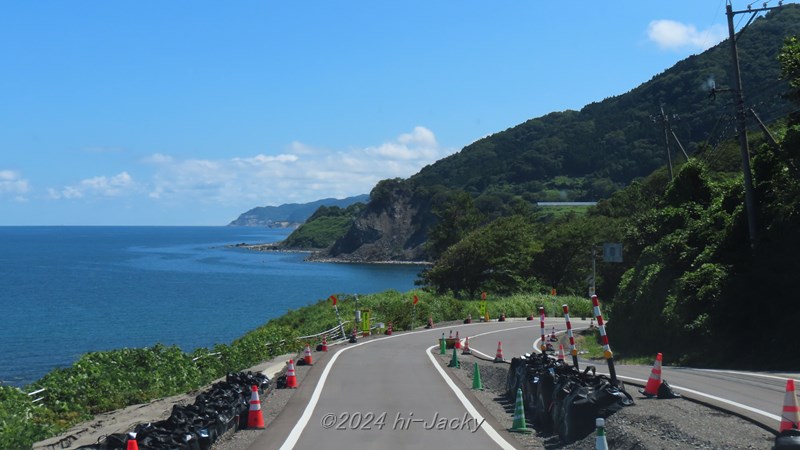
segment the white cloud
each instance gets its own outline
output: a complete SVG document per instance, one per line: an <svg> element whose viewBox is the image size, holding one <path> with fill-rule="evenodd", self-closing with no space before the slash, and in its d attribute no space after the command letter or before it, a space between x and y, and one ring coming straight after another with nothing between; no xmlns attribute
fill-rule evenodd
<svg viewBox="0 0 800 450"><path fill-rule="evenodd" d="M25 194L29 193L30 187L28 180L23 178L18 172L10 170L0 170L0 198L7 195L10 196L16 201L23 202L28 200Z"/></svg>
<svg viewBox="0 0 800 450"><path fill-rule="evenodd" d="M117 197L125 194L131 191L135 186L133 179L127 172L124 171L112 177L98 176L81 180L78 184L65 186L60 189L48 188L48 197L52 199L76 199L88 197Z"/></svg>
<svg viewBox="0 0 800 450"><path fill-rule="evenodd" d="M444 149L439 146L433 132L419 125L409 133L404 133L392 140L373 146L336 151L312 147L297 141L291 143L283 153L272 155L262 154L218 160L178 159L160 154L151 155L146 161L156 164L156 172L148 189L149 198L156 200L182 202L193 201L215 204L251 206L310 201L328 197L344 197L369 192L380 179L411 176L425 166L452 153L453 149Z"/></svg>
<svg viewBox="0 0 800 450"><path fill-rule="evenodd" d="M714 25L704 30L698 30L694 25L686 24L670 20L655 20L649 23L647 31L649 39L657 44L661 49L668 50L681 50L687 48L693 50L705 50L717 44L727 37L727 32L726 28L720 25Z"/></svg>

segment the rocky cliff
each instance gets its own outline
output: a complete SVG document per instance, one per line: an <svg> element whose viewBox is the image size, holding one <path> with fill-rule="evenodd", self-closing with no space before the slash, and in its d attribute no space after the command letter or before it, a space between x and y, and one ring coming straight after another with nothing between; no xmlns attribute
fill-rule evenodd
<svg viewBox="0 0 800 450"><path fill-rule="evenodd" d="M337 260L353 262L373 262L392 261L397 262L424 261L426 256L424 245L427 230L434 220L426 199L414 195L408 183L398 179L381 181L372 191L370 203L354 222L345 235L334 243L328 251L317 255L318 259L332 258Z"/></svg>

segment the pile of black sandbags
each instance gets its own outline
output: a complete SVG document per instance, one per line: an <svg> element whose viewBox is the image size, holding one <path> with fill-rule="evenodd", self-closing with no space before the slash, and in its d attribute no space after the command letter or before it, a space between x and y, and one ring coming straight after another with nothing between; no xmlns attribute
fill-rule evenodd
<svg viewBox="0 0 800 450"><path fill-rule="evenodd" d="M110 450L126 450L128 438L135 436L139 450L207 450L220 437L228 431L238 429L241 425L246 426L252 387L257 385L260 397L270 387L270 381L266 375L250 372L228 373L225 381L218 382L196 397L194 404L186 405L174 405L170 417L165 420L137 425L132 434L118 433L107 436L96 445L80 447L81 449Z"/></svg>
<svg viewBox="0 0 800 450"><path fill-rule="evenodd" d="M508 372L506 387L507 393L513 400L518 388L522 388L524 408L531 414L532 423L537 430L547 433L556 433L564 443L570 443L588 436L595 430L595 419L608 417L623 407L633 404L633 399L624 389L622 384L614 385L607 376L596 374L594 366L589 366L582 372L560 360L555 360L541 354L533 354L518 358L513 358Z"/></svg>

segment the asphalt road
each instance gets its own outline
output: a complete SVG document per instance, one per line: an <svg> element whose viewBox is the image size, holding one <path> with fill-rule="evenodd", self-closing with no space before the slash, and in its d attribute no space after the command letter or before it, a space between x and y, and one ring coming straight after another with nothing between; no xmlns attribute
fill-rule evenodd
<svg viewBox="0 0 800 450"><path fill-rule="evenodd" d="M472 395L469 389L461 389L450 378L428 350L438 342L442 332L449 333L451 328L429 330L398 334L388 337L373 338L357 343L333 347L325 357L319 359L285 409L272 424L270 433L266 433L251 445L251 449L357 448L361 449L446 448L476 449L511 448L513 440ZM451 330L459 330L461 336L505 328L506 323L494 323L462 325Z"/></svg>
<svg viewBox="0 0 800 450"><path fill-rule="evenodd" d="M515 442L472 395L470 391L453 382L429 351L442 335L459 332L461 339L469 336L471 349L493 358L501 340L505 359L531 351L541 332L538 319L533 321L515 320L445 327L362 340L358 343L332 347L327 354L316 353L315 365L280 416L271 425L271 431L262 435L250 448L255 450L305 448L463 448L513 448L508 442ZM768 374L665 367L661 377L685 396L730 410L773 429L777 428L784 397L785 377ZM645 383L652 367L616 365L617 376L623 381ZM558 334L566 330L563 319L546 319L548 333L554 326ZM588 326L588 321L573 320L574 330ZM608 367L602 362L592 362L601 373ZM635 389L628 389L636 397Z"/></svg>

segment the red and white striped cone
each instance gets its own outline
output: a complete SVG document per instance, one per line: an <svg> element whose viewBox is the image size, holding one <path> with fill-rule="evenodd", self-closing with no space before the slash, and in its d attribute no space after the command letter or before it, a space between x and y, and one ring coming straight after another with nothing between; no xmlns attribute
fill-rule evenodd
<svg viewBox="0 0 800 450"><path fill-rule="evenodd" d="M462 351L462 354L468 355L472 353L471 352L469 345L469 337L466 337L464 343Z"/></svg>
<svg viewBox="0 0 800 450"><path fill-rule="evenodd" d="M461 344L458 331L456 331L455 346L456 349L460 349L462 347Z"/></svg>
<svg viewBox="0 0 800 450"><path fill-rule="evenodd" d="M312 360L313 362L310 346L311 345L307 344L304 351L304 360L306 365L312 365Z"/></svg>
<svg viewBox="0 0 800 450"><path fill-rule="evenodd" d="M559 350L557 358L558 360L563 362L565 359L564 349L562 344L559 344Z"/></svg>
<svg viewBox="0 0 800 450"><path fill-rule="evenodd" d="M570 352L573 360L573 364L577 370L578 368L578 360L577 356L578 354L575 342L571 324L571 320L569 314L569 308L567 304L563 304L562 307L565 319L567 331L567 335L569 340L570 348Z"/></svg>
<svg viewBox="0 0 800 450"><path fill-rule="evenodd" d="M321 346L321 351L326 352L328 351L327 340L327 338L324 334Z"/></svg>
<svg viewBox="0 0 800 450"><path fill-rule="evenodd" d="M794 379L788 379L786 385L786 390L779 431L782 432L788 430L800 428L800 407L798 407L798 401L795 390Z"/></svg>
<svg viewBox="0 0 800 450"><path fill-rule="evenodd" d="M264 429L265 425L260 401L258 393L258 388L256 385L252 385L251 389L250 410L249 408L247 427L249 429Z"/></svg>
<svg viewBox="0 0 800 450"><path fill-rule="evenodd" d="M648 397L654 397L658 395L658 390L661 384L662 360L662 353L658 353L645 388L640 390L640 393Z"/></svg>
<svg viewBox="0 0 800 450"><path fill-rule="evenodd" d="M288 366L286 376L286 388L298 388L298 382L296 376L295 368L292 358L287 362Z"/></svg>
<svg viewBox="0 0 800 450"><path fill-rule="evenodd" d="M495 362L504 362L504 360L501 341L499 341L498 344L496 355L494 361Z"/></svg>
<svg viewBox="0 0 800 450"><path fill-rule="evenodd" d="M392 335L393 333L393 328L391 320L388 324L387 329L385 333L387 335Z"/></svg>

